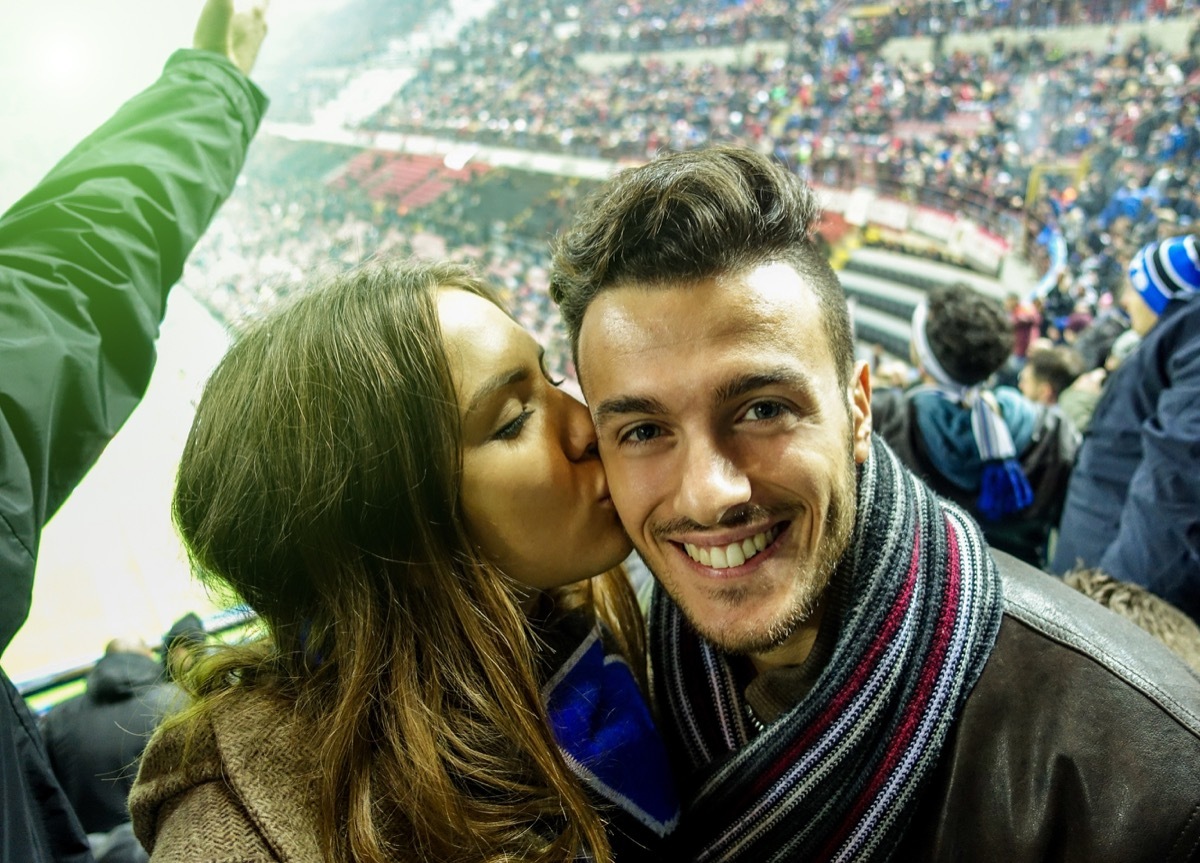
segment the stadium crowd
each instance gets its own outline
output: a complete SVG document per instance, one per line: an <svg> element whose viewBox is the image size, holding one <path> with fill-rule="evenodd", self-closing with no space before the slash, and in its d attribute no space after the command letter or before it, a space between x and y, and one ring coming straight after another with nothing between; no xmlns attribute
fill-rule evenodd
<svg viewBox="0 0 1200 863"><path fill-rule="evenodd" d="M896 197L970 215L1012 237L1024 223L1043 246L1056 231L1064 237L1074 256L1041 301L1051 306L1047 320L1062 323L1080 301L1092 318L1109 307L1120 276L1120 263L1149 238L1189 226L1200 204L1200 180L1192 166L1200 148L1194 52L1174 57L1141 40L1113 41L1105 52L1058 53L1035 40L976 54L955 53L927 63L890 62L845 40L836 41L816 67L760 58L749 66L705 64L688 68L645 59L599 72L586 72L558 47L542 52L500 50L505 45L530 44L538 22L500 6L463 40L461 63L454 74L426 72L409 83L367 126L532 149L628 159L731 140L769 150L811 182L836 188L867 184ZM253 158L245 183L203 244L190 271L212 265L216 276L188 279L227 320L239 318L262 286L295 277L326 258L344 264L377 250L424 248L481 261L489 274L524 292L521 302L537 332L554 332L553 311L541 300L547 238L562 226L569 207L533 231L508 219L477 219L460 199L489 196L488 190L459 190L421 212L398 214L390 202L322 184L333 161L301 181L259 178ZM1031 184L1031 175L1045 163L1068 168ZM1028 254L1045 268L1050 260L1037 242L1028 243ZM576 193L565 185L548 196L567 201ZM551 6L548 21L568 11Z"/></svg>
<svg viewBox="0 0 1200 863"><path fill-rule="evenodd" d="M1045 271L1045 278L997 300L959 282L930 289L911 314L912 356L897 360L877 350L851 409L856 463L864 474L881 469L882 447L868 459L859 428L887 442L898 460L880 482L906 512L919 495L901 463L972 516L992 547L1057 575L1133 619L1147 607L1142 625L1196 667L1199 662L1200 579L1191 543L1200 509L1194 488L1200 401L1200 259L1195 234L1200 205L1200 65L1196 38L1176 56L1141 38L1111 41L1103 52L1062 52L1034 39L975 53L938 53L929 61L886 60L877 50L881 38L992 28L1123 22L1191 12L1193 3L1162 0L968 4L934 0L891 10L882 29L856 29L845 4L710 0L695 3L550 0L545 6L503 2L464 31L454 48L434 50L418 75L358 131L419 133L461 141L641 163L662 153L741 143L816 186L847 189L865 185L898 200L969 216L993 229ZM545 372L573 379L582 312L570 308L571 233L597 183L496 169L465 173L433 202L410 208L399 195L355 182L355 148L263 137L254 142L238 184L182 268L181 282L231 329L261 318L321 272L345 272L378 258L412 258L469 263L546 350ZM387 29L372 32L359 51L334 55L343 65L285 93L285 119L302 119L345 87L356 63L385 50ZM783 39L793 43L788 57L688 65L635 55L651 51L706 48ZM981 666L1006 614L998 605L974 609ZM319 680L325 658L309 642L311 619L295 629L306 673ZM579 52L631 51L634 59L605 67L576 62ZM799 701L822 689L780 678L774 686ZM845 658L819 632L812 633L818 659ZM758 734L771 733L748 695L744 711ZM121 805L89 833L125 825ZM1018 690L993 676L978 692ZM428 10L409 10L402 28L417 27ZM160 828L156 814L140 826L142 841ZM959 687L971 674L951 669L944 679ZM146 654L145 646L116 646L112 654ZM379 150L374 168L402 157ZM986 589L987 565L969 586ZM966 542L946 553L975 554ZM1014 564L999 564L1007 586ZM138 687L158 683L156 668Z"/></svg>

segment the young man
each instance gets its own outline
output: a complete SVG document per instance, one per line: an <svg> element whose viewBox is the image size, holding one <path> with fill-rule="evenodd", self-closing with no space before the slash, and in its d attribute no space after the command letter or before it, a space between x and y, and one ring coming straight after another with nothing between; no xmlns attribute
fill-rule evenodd
<svg viewBox="0 0 1200 863"><path fill-rule="evenodd" d="M1019 374L1018 387L1022 394L1031 401L1046 406L1057 405L1060 396L1083 372L1083 364L1078 354L1072 347L1043 345L1031 348L1027 354L1027 362Z"/></svg>
<svg viewBox="0 0 1200 863"><path fill-rule="evenodd" d="M677 749L681 789L688 798L680 860L915 859L1149 861L1191 856L1200 842L1200 682L1154 639L1051 578L987 548L977 527L960 509L936 497L873 436L867 364L855 362L846 305L838 280L811 240L819 213L809 188L763 156L734 147L668 156L618 175L582 213L557 247L552 289L570 331L618 513L659 582L650 615L656 694L666 731Z"/></svg>
<svg viewBox="0 0 1200 863"><path fill-rule="evenodd" d="M188 253L230 191L267 105L264 96L247 78L266 30L260 13L234 13L232 0L207 0L195 32L194 50L180 50L169 60L160 79L131 100L71 152L31 191L0 218L0 533L0 653L8 645L29 612L37 553L42 528L90 467L142 397L154 363L154 343L169 289L179 276ZM92 855L78 822L52 773L34 722L8 677L0 670L0 861L87 861Z"/></svg>
<svg viewBox="0 0 1200 863"><path fill-rule="evenodd" d="M990 384L1012 352L1012 327L999 302L959 282L931 288L912 316L912 355L924 383L913 389L879 388L872 396L873 429L906 465L936 492L962 506L980 525L989 544L1040 568L1046 564L1050 534L1058 524L1070 472L1080 440L1076 430L1059 412L1035 403L1013 388ZM1035 348L1020 375L1024 378L1038 360Z"/></svg>
<svg viewBox="0 0 1200 863"><path fill-rule="evenodd" d="M1130 263L1130 285L1121 300L1142 343L1110 377L1093 414L1089 431L1070 482L1053 567L1059 573L1077 566L1097 567L1119 579L1141 584L1200 621L1200 439L1200 302L1200 255L1196 236L1179 236L1145 246Z"/></svg>

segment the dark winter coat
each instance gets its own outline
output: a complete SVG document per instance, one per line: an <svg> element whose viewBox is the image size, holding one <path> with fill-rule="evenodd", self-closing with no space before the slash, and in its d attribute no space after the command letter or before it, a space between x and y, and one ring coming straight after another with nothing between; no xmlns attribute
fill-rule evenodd
<svg viewBox="0 0 1200 863"><path fill-rule="evenodd" d="M87 692L53 707L39 723L53 770L87 833L105 833L129 819L127 801L142 750L164 715L185 705L183 693L176 685L163 681L163 665L150 657L132 653L114 653L102 657L87 678Z"/></svg>
<svg viewBox="0 0 1200 863"><path fill-rule="evenodd" d="M1116 578L1140 583L1200 621L1200 301L1171 300L1140 345L1110 377L1094 413L1070 482L1053 569L1063 573L1081 561L1087 566L1098 566Z"/></svg>

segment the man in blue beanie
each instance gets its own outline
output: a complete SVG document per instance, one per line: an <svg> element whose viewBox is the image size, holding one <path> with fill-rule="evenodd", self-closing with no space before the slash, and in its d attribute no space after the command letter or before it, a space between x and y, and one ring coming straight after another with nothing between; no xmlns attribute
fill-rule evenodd
<svg viewBox="0 0 1200 863"><path fill-rule="evenodd" d="M1200 256L1195 235L1172 237L1143 247L1130 264L1130 284L1122 300L1136 331L1144 337L1141 345L1111 377L1100 400L1070 482L1052 569L1062 573L1080 564L1099 568L1119 579L1140 583L1200 621L1200 397L1200 302L1193 301L1200 289Z"/></svg>

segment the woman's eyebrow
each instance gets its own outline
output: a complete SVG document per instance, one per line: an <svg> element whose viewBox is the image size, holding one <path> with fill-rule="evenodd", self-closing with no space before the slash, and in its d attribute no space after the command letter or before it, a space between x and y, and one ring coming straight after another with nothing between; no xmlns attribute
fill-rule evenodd
<svg viewBox="0 0 1200 863"><path fill-rule="evenodd" d="M470 414L476 411L492 396L496 393L517 384L528 380L530 376L529 368L522 366L499 373L486 380L473 395L468 404L466 413Z"/></svg>

